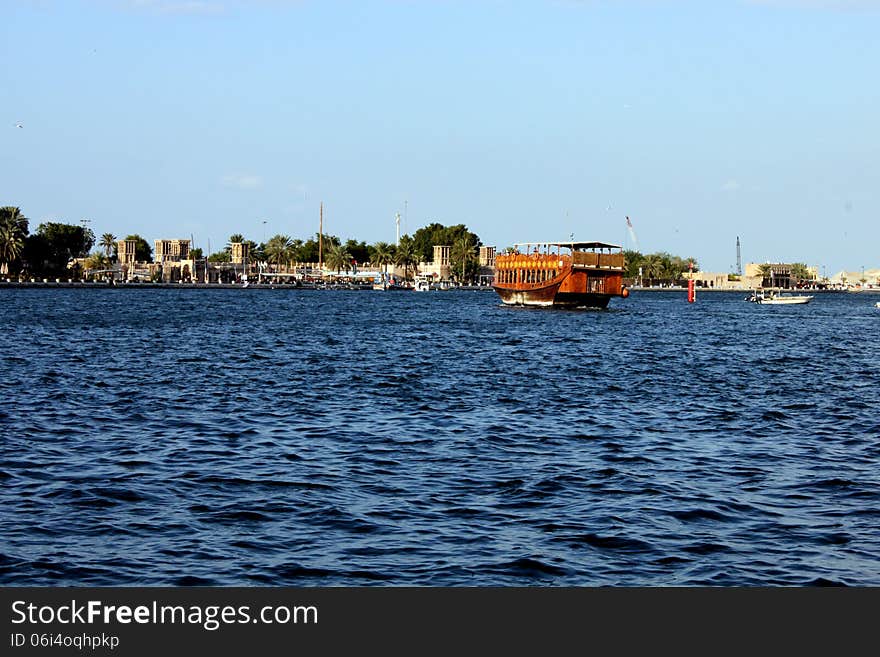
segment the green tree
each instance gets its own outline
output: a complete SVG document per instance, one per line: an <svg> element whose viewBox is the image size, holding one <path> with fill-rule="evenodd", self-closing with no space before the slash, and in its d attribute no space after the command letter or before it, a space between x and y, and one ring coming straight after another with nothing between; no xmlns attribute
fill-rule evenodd
<svg viewBox="0 0 880 657"><path fill-rule="evenodd" d="M394 262L394 247L386 242L377 242L370 247L370 262L375 265L383 266L383 270L387 275L387 264Z"/></svg>
<svg viewBox="0 0 880 657"><path fill-rule="evenodd" d="M293 242L289 236L278 234L269 239L265 246L265 255L266 261L279 267L283 264L289 264L294 255Z"/></svg>
<svg viewBox="0 0 880 657"><path fill-rule="evenodd" d="M815 279L815 275L805 263L795 263L791 265L791 277L798 282L803 281L810 281Z"/></svg>
<svg viewBox="0 0 880 657"><path fill-rule="evenodd" d="M639 275L639 268L642 267L644 271L644 263L645 257L640 252L631 250L624 250L625 270L625 277L632 279L637 279Z"/></svg>
<svg viewBox="0 0 880 657"><path fill-rule="evenodd" d="M95 251L85 260L84 267L84 271L87 275L91 272L108 269L111 264L110 257L99 251Z"/></svg>
<svg viewBox="0 0 880 657"><path fill-rule="evenodd" d="M448 227L435 222L416 231L413 235L414 246L417 257L423 262L433 262L433 246L450 246L463 237L468 236L475 247L481 244L479 237L474 233L470 232L464 224L460 224Z"/></svg>
<svg viewBox="0 0 880 657"><path fill-rule="evenodd" d="M251 262L266 262L265 244L258 244L252 240L246 240L244 244L248 244L248 257Z"/></svg>
<svg viewBox="0 0 880 657"><path fill-rule="evenodd" d="M83 257L87 255L95 242L95 237L91 230L79 225L66 224L58 222L48 222L39 225L36 234L26 240L23 255L27 259L29 267L34 273L56 274L68 271L68 265L72 259Z"/></svg>
<svg viewBox="0 0 880 657"><path fill-rule="evenodd" d="M417 265L418 259L414 239L407 234L401 237L396 249L395 258L395 264L399 266L403 266L405 271L404 277L405 281L409 276L409 267Z"/></svg>
<svg viewBox="0 0 880 657"><path fill-rule="evenodd" d="M452 245L450 252L450 266L456 274L460 273L462 283L472 278L477 260L476 252L475 251L476 247L469 235L461 235Z"/></svg>
<svg viewBox="0 0 880 657"><path fill-rule="evenodd" d="M5 225L15 229L20 235L23 238L27 237L29 232L29 219L23 215L19 207L11 206L0 207L0 225Z"/></svg>
<svg viewBox="0 0 880 657"><path fill-rule="evenodd" d="M0 209L0 275L9 273L10 265L18 260L24 250L28 229L28 219L23 215L18 207L7 206Z"/></svg>
<svg viewBox="0 0 880 657"><path fill-rule="evenodd" d="M319 259L319 248L317 239L310 239L305 241L298 240L294 247L296 261L301 262L316 263Z"/></svg>
<svg viewBox="0 0 880 657"><path fill-rule="evenodd" d="M117 240L116 236L109 232L103 234L100 241L100 245L108 259L112 256L114 251L117 247Z"/></svg>
<svg viewBox="0 0 880 657"><path fill-rule="evenodd" d="M193 260L198 260L204 257L202 248L194 248L190 250L190 258Z"/></svg>
<svg viewBox="0 0 880 657"><path fill-rule="evenodd" d="M315 263L319 261L319 237L321 237L319 233L315 233L315 236L304 242L297 240L294 244L295 260L299 262L310 262ZM324 234L323 237L323 255L332 244L341 244L340 239L336 236Z"/></svg>
<svg viewBox="0 0 880 657"><path fill-rule="evenodd" d="M363 264L369 260L369 250L367 244L363 241L358 242L357 240L350 239L345 242L345 250L350 254L352 259L357 263Z"/></svg>
<svg viewBox="0 0 880 657"><path fill-rule="evenodd" d="M643 272L643 278L647 278L651 285L661 280L665 272L664 263L662 256L656 253L645 256L642 264Z"/></svg>
<svg viewBox="0 0 880 657"><path fill-rule="evenodd" d="M339 273L343 269L349 270L351 263L351 254L346 250L344 246L337 244L330 244L325 253L325 264L330 269L334 269Z"/></svg>
<svg viewBox="0 0 880 657"><path fill-rule="evenodd" d="M138 262L152 262L153 260L152 255L153 249L146 240L138 234L133 234L124 238L127 242L132 240L136 242L135 251L135 260Z"/></svg>

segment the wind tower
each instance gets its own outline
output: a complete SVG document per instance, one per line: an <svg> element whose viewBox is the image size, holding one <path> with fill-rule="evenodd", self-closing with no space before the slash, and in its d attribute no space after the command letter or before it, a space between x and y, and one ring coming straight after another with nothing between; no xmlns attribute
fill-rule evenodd
<svg viewBox="0 0 880 657"><path fill-rule="evenodd" d="M738 276L742 276L741 250L740 241L739 236L737 236L736 241L736 272Z"/></svg>

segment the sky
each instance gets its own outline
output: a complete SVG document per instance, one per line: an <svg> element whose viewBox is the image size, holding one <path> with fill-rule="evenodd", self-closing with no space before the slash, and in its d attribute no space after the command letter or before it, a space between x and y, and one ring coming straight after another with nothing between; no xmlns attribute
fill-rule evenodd
<svg viewBox="0 0 880 657"><path fill-rule="evenodd" d="M195 246L217 252L234 232L259 242L279 233L305 240L317 233L322 203L324 232L348 239L395 242L397 213L403 235L430 223L465 224L486 244L502 248L526 241L601 240L650 253L663 251L698 260L702 271L735 272L737 236L743 262L805 262L824 275L880 267L880 37L880 0L607 0L3 0L0 24L0 205L19 206L35 228L43 221L85 222L97 235L138 233L147 239L192 237Z"/></svg>

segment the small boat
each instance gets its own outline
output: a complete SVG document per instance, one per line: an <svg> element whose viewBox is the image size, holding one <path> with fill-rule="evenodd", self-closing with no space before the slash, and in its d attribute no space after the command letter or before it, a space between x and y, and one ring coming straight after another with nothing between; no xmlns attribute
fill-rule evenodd
<svg viewBox="0 0 880 657"><path fill-rule="evenodd" d="M384 291L407 291L413 289L409 287L398 283L394 277L383 273L381 273L375 277L372 287L373 290Z"/></svg>
<svg viewBox="0 0 880 657"><path fill-rule="evenodd" d="M420 275L415 278L413 290L418 292L425 291L430 291L431 287L432 277L425 275Z"/></svg>
<svg viewBox="0 0 880 657"><path fill-rule="evenodd" d="M623 283L625 261L621 246L600 242L572 242L527 243L516 244L509 253L496 256L496 270L493 287L506 305L606 308L612 297L627 297L630 293Z"/></svg>
<svg viewBox="0 0 880 657"><path fill-rule="evenodd" d="M875 305L876 308L880 308L880 302L876 302Z"/></svg>
<svg viewBox="0 0 880 657"><path fill-rule="evenodd" d="M813 299L813 295L794 295L761 290L754 292L747 300L755 303L769 305L783 305L804 304L808 303Z"/></svg>

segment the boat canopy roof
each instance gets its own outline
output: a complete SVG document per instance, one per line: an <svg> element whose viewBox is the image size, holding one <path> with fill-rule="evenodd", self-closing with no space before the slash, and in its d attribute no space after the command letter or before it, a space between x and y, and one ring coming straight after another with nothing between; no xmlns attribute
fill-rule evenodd
<svg viewBox="0 0 880 657"><path fill-rule="evenodd" d="M590 249L621 249L621 245L595 241L562 241L558 242L539 242L517 243L513 245L516 247L549 246L566 247L573 250Z"/></svg>

